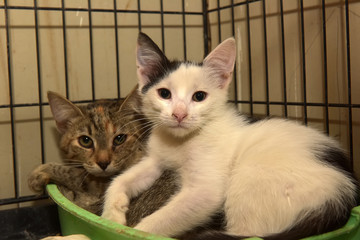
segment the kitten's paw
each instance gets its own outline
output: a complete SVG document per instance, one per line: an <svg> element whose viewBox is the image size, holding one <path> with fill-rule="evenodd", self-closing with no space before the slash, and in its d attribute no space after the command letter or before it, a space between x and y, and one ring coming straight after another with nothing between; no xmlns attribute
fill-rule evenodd
<svg viewBox="0 0 360 240"><path fill-rule="evenodd" d="M107 219L118 223L124 225L126 225L126 213L128 209L129 201L128 197L124 194L117 194L116 198L114 197L110 199L105 200L104 211L103 209L102 217Z"/></svg>
<svg viewBox="0 0 360 240"><path fill-rule="evenodd" d="M178 221L172 222L166 216L162 215L160 215L152 214L142 219L134 228L135 229L145 232L154 234L168 237L181 235L184 231L189 229L184 228L183 224L179 224Z"/></svg>
<svg viewBox="0 0 360 240"><path fill-rule="evenodd" d="M38 167L32 172L28 178L28 185L31 190L37 193L42 193L45 191L45 187L50 181L50 175L44 171L43 171L47 166L44 164Z"/></svg>
<svg viewBox="0 0 360 240"><path fill-rule="evenodd" d="M41 239L42 240L89 240L91 239L86 236L81 234L74 234L76 235L62 236L51 236Z"/></svg>
<svg viewBox="0 0 360 240"><path fill-rule="evenodd" d="M161 235L167 236L165 234L157 229L157 226L154 226L154 222L151 222L151 223L143 219L143 220L139 223L133 228L144 232L151 233Z"/></svg>

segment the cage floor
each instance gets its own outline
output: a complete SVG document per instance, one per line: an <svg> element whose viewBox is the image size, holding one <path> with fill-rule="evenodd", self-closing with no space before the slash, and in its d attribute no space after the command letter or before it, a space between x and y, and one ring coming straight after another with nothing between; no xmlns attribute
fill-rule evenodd
<svg viewBox="0 0 360 240"><path fill-rule="evenodd" d="M58 235L60 232L60 226L58 218L58 214L56 205L50 205L13 209L0 211L0 240L37 240L50 235Z"/></svg>

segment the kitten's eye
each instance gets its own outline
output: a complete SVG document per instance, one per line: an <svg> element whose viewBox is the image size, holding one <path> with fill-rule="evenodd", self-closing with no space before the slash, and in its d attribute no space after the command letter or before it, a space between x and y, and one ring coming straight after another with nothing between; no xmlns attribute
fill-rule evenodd
<svg viewBox="0 0 360 240"><path fill-rule="evenodd" d="M158 88L158 93L161 98L165 99L169 99L171 98L171 94L170 90L169 90L165 88L160 88L159 90Z"/></svg>
<svg viewBox="0 0 360 240"><path fill-rule="evenodd" d="M205 100L205 99L207 95L205 92L201 91L198 91L194 93L192 99L194 99L192 100L196 102L200 102L204 100Z"/></svg>
<svg viewBox="0 0 360 240"><path fill-rule="evenodd" d="M93 142L91 138L90 137L83 135L85 136L80 136L78 140L79 143L82 147L87 148L92 148L93 146Z"/></svg>
<svg viewBox="0 0 360 240"><path fill-rule="evenodd" d="M113 145L116 146L123 144L126 140L127 139L127 135L125 134L120 134L116 136L113 141Z"/></svg>

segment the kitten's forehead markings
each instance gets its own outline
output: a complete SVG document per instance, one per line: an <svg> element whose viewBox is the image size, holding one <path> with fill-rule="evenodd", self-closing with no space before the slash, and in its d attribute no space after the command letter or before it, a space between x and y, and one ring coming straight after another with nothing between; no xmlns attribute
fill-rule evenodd
<svg viewBox="0 0 360 240"><path fill-rule="evenodd" d="M104 112L104 107L103 106L98 106L96 109L96 111L98 114L102 114L103 116Z"/></svg>
<svg viewBox="0 0 360 240"><path fill-rule="evenodd" d="M170 74L165 81L165 83L174 88L177 89L176 95L177 94L179 98L185 98L189 92L193 93L189 90L194 90L197 89L200 84L201 79L202 75L201 68L195 65L185 64L184 64L179 67L179 69Z"/></svg>
<svg viewBox="0 0 360 240"><path fill-rule="evenodd" d="M113 134L117 131L116 130L114 126L111 122L107 121L106 120L105 127L105 131L111 134Z"/></svg>

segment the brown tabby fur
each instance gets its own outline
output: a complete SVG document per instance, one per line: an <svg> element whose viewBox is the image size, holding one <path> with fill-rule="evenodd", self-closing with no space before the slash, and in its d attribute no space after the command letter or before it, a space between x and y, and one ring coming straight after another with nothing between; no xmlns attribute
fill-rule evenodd
<svg viewBox="0 0 360 240"><path fill-rule="evenodd" d="M29 187L35 192L39 193L43 192L47 183L56 183L64 195L80 207L97 214L101 214L104 192L113 176L122 172L139 161L144 151L143 147L150 129L150 125L138 111L141 103L137 91L133 91L125 100L104 100L80 106L76 106L65 98L54 92L48 92L49 104L61 136L60 147L64 155L64 164L50 163L42 164L31 173L28 180ZM172 172L165 172L161 178L147 191L131 201L127 215L127 226L134 226L142 218L156 210L164 204L178 188L176 178ZM84 135L92 139L93 144L87 147L81 146L81 139ZM114 138L124 133L127 137L123 143L115 144Z"/></svg>

